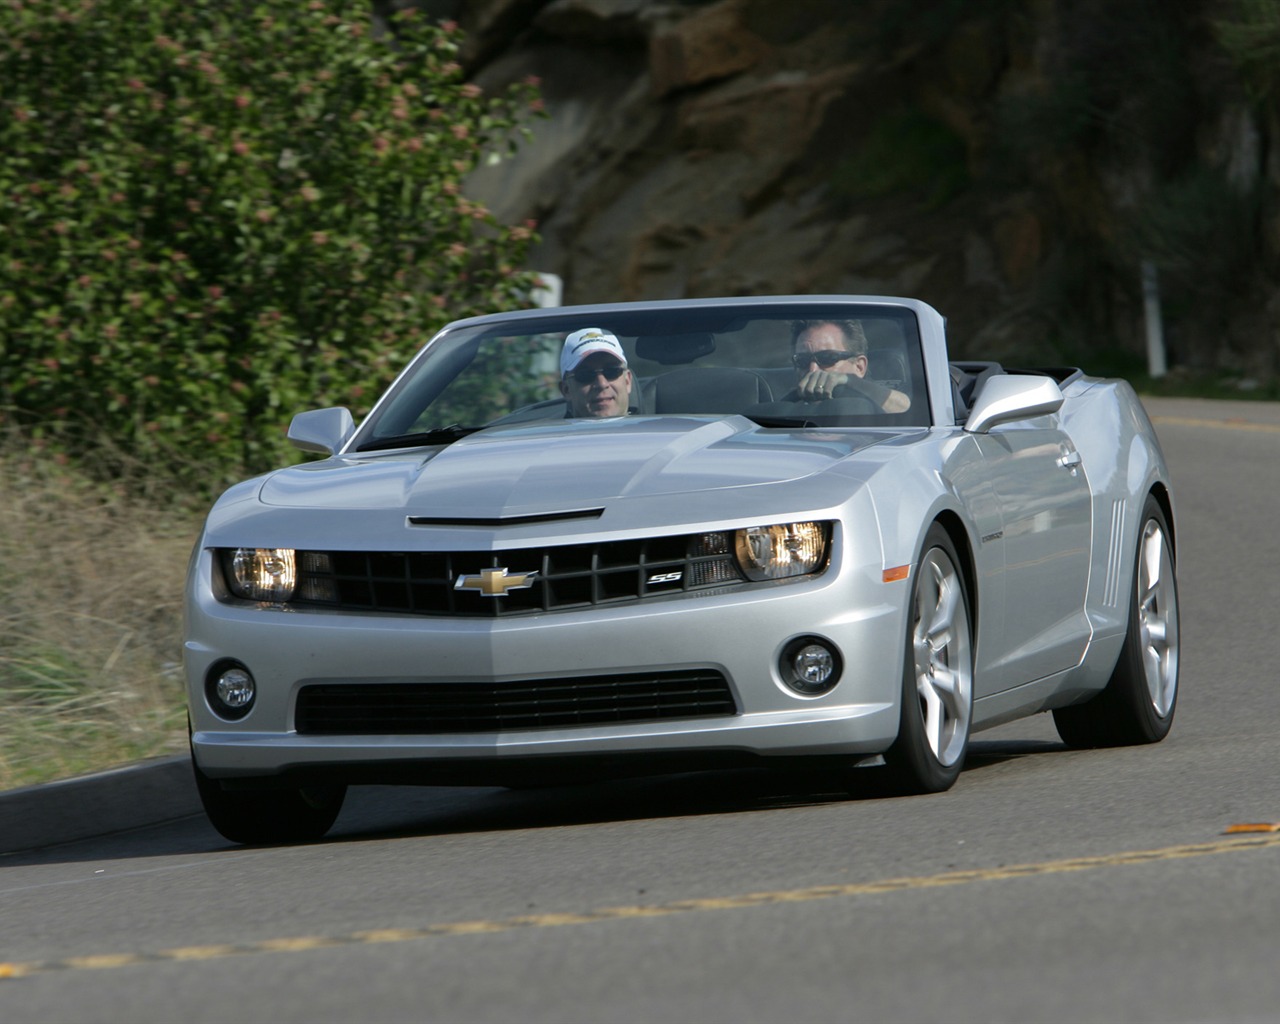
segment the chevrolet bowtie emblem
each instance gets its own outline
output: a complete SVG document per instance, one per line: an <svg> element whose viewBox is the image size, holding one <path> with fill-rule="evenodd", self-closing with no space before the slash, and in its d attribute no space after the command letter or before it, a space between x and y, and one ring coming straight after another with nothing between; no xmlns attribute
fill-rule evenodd
<svg viewBox="0 0 1280 1024"><path fill-rule="evenodd" d="M512 590L528 588L532 586L537 572L509 574L506 567L482 569L479 575L460 575L455 582L455 590L474 590L487 597L502 597Z"/></svg>

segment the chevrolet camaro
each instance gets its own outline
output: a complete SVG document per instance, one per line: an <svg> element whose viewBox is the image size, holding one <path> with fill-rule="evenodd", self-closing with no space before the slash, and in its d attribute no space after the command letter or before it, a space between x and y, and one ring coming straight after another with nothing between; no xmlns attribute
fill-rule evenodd
<svg viewBox="0 0 1280 1024"><path fill-rule="evenodd" d="M350 784L520 785L740 766L810 765L836 774L874 762L901 792L941 792L956 782L973 732L1049 711L1065 744L1081 747L1158 742L1171 728L1177 693L1179 645L1173 496L1167 467L1148 417L1130 385L1066 367L1026 368L949 358L944 318L923 301L887 297L776 296L609 304L507 312L450 323L426 343L358 426L344 407L297 414L289 437L311 459L232 486L211 508L188 570L184 653L193 764L205 811L224 837L243 843L310 841L330 830Z"/></svg>

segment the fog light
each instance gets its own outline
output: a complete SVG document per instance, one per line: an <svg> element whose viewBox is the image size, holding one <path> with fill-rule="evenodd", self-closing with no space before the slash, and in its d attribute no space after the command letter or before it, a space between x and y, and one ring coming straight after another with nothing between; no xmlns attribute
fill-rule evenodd
<svg viewBox="0 0 1280 1024"><path fill-rule="evenodd" d="M826 693L834 688L840 677L842 664L839 654L833 645L819 637L800 637L788 643L782 653L779 666L782 679L791 690L806 696L814 696Z"/></svg>
<svg viewBox="0 0 1280 1024"><path fill-rule="evenodd" d="M212 710L224 719L237 720L247 715L253 706L256 696L256 684L251 674L244 666L233 663L224 663L210 672L205 692Z"/></svg>

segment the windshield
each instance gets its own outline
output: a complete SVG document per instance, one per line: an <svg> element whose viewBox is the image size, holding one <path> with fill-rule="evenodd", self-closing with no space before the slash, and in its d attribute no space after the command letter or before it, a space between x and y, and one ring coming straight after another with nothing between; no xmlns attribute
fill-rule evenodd
<svg viewBox="0 0 1280 1024"><path fill-rule="evenodd" d="M446 329L427 346L361 429L356 446L359 450L442 443L488 427L636 416L745 416L764 426L789 427L928 426L929 416L917 323L912 310L886 305L725 305L638 310L616 306L592 313L569 309L496 322L479 322Z"/></svg>

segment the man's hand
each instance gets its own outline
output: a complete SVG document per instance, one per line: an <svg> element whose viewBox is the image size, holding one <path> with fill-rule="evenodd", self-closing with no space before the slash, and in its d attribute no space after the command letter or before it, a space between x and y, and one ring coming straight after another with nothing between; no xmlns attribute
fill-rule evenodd
<svg viewBox="0 0 1280 1024"><path fill-rule="evenodd" d="M843 373L818 369L805 374L797 383L797 390L801 401L817 401L833 397L837 388L860 379Z"/></svg>

